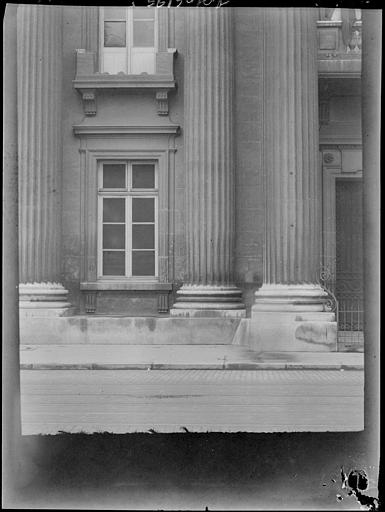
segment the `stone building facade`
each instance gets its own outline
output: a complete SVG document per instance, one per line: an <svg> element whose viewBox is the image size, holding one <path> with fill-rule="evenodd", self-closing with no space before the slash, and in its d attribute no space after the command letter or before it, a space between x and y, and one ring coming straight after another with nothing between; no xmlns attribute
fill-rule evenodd
<svg viewBox="0 0 385 512"><path fill-rule="evenodd" d="M83 343L85 329L90 340L110 334L122 343L127 330L138 328L141 321L155 326L155 343L176 338L195 328L206 336L212 326L216 343L225 335L234 343L234 335L257 350L337 350L336 296L338 303L338 278L353 247L360 252L359 215L352 199L363 193L354 185L362 182L361 129L361 23L359 10L234 8L111 8L76 6L18 5L18 51L19 243L21 332L24 343L58 341ZM344 222L356 212L356 222ZM356 272L361 258L352 264ZM352 228L351 237L341 236Z"/></svg>

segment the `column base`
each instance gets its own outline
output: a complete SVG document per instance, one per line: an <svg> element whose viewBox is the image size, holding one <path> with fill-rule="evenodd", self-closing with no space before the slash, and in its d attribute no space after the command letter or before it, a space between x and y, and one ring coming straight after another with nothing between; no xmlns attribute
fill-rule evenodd
<svg viewBox="0 0 385 512"><path fill-rule="evenodd" d="M59 283L45 282L47 283L38 283L23 283L19 285L19 310L21 318L67 316L72 314L74 309L68 300L68 291Z"/></svg>
<svg viewBox="0 0 385 512"><path fill-rule="evenodd" d="M337 351L337 325L334 312L330 308L330 302L328 294L319 285L264 285L255 294L255 302L252 308L250 327L250 337L251 349L259 351L311 351L316 352Z"/></svg>
<svg viewBox="0 0 385 512"><path fill-rule="evenodd" d="M231 317L242 318L246 316L246 310L242 300L242 294L241 290L234 286L189 285L184 285L177 293L177 299L170 311L170 316L187 317Z"/></svg>

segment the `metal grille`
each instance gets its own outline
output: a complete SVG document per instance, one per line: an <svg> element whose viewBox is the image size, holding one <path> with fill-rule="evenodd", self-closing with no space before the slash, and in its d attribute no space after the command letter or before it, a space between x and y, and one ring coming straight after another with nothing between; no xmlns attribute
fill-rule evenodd
<svg viewBox="0 0 385 512"><path fill-rule="evenodd" d="M362 179L336 179L336 247L335 278L335 293L338 303L338 341L342 347L347 344L353 348L355 344L363 343L364 308L363 299L363 271L362 216Z"/></svg>
<svg viewBox="0 0 385 512"><path fill-rule="evenodd" d="M338 328L338 350L363 350L364 309L363 292L363 255L362 232L362 179L336 179L336 248L335 259L329 261L325 260L321 275L321 285L328 291L330 298L330 304L328 309L335 312Z"/></svg>

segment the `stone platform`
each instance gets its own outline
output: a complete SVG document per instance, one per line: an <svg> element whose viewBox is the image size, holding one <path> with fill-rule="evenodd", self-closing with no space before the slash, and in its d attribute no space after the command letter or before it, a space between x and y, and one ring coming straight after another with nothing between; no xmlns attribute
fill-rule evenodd
<svg viewBox="0 0 385 512"><path fill-rule="evenodd" d="M47 344L51 345L76 344L117 344L130 345L175 344L200 345L241 343L237 339L240 333L244 339L243 324L246 319L234 318L197 318L145 317L82 315L64 317L47 318L20 318L20 344Z"/></svg>

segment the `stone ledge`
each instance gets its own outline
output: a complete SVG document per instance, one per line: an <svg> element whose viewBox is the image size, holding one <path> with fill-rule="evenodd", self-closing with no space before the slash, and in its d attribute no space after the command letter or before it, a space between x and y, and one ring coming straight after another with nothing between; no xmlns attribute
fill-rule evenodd
<svg viewBox="0 0 385 512"><path fill-rule="evenodd" d="M213 306L209 302L206 307L196 308L192 308L190 303L185 305L184 307L182 303L174 304L174 307L170 309L170 313L171 317L176 318L237 318L246 318L246 310L244 306L239 307L238 305L232 309L223 309L224 303L218 304L216 309L209 309L208 305L209 306ZM228 307L228 304L225 306Z"/></svg>
<svg viewBox="0 0 385 512"><path fill-rule="evenodd" d="M20 363L20 370L118 370L141 370L145 371L158 370L216 370L231 371L235 370L242 371L284 370L310 370L334 370L345 371L354 370L364 370L363 365L304 364L265 363L232 363L223 365L219 364L167 364L161 363L143 364L139 363L129 364L115 364L107 363L103 364L95 363L81 363L77 364L65 363Z"/></svg>
<svg viewBox="0 0 385 512"><path fill-rule="evenodd" d="M80 283L80 290L85 291L129 291L156 291L161 290L172 291L172 283L148 282L125 282L101 281L99 282L84 282Z"/></svg>
<svg viewBox="0 0 385 512"><path fill-rule="evenodd" d="M73 131L75 135L135 135L166 134L164 135L173 134L179 135L180 130L179 125L168 124L162 125L127 125L99 125L86 124L82 125L73 125Z"/></svg>

